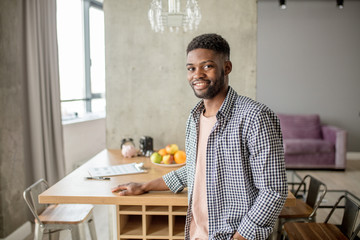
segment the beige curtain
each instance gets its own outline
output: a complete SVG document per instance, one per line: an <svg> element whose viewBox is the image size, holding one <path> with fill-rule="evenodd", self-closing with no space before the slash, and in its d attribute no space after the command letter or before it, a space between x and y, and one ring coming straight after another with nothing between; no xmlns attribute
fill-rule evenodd
<svg viewBox="0 0 360 240"><path fill-rule="evenodd" d="M25 18L26 30L25 34L26 52L26 65L28 81L28 99L29 119L31 146L31 158L32 172L34 180L41 178L46 179L51 185L64 176L65 170L61 116L59 77L58 68L57 38L56 29L56 0L25 0Z"/></svg>

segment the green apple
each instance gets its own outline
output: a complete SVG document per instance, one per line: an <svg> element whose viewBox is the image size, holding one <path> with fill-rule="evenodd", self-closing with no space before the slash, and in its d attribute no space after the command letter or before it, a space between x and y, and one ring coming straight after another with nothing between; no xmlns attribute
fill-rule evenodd
<svg viewBox="0 0 360 240"><path fill-rule="evenodd" d="M162 161L162 157L158 152L154 152L150 157L151 162L155 163L159 163L158 164Z"/></svg>

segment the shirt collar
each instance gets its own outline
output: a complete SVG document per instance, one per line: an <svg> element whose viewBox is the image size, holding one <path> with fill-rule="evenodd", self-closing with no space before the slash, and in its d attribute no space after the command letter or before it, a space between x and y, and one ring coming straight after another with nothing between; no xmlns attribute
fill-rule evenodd
<svg viewBox="0 0 360 240"><path fill-rule="evenodd" d="M230 86L229 86L227 94L217 114L217 119L222 118L229 118L235 101L238 96L238 95L234 89ZM191 113L197 121L200 117L200 113L201 115L205 108L203 99L192 109Z"/></svg>

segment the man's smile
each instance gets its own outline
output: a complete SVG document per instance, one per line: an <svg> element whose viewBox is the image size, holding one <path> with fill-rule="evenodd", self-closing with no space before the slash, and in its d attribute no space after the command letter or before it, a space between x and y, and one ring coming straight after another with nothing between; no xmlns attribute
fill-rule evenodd
<svg viewBox="0 0 360 240"><path fill-rule="evenodd" d="M196 89L198 90L203 89L210 85L210 80L195 80L192 82L192 86Z"/></svg>

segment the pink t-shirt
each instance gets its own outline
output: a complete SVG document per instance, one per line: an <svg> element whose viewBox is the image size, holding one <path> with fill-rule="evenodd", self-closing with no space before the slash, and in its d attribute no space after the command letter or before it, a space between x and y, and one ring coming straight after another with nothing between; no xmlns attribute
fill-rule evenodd
<svg viewBox="0 0 360 240"><path fill-rule="evenodd" d="M190 226L190 236L191 240L199 240L208 239L208 211L207 207L206 186L206 153L208 138L210 134L213 127L217 121L216 116L213 116L208 118L201 114L200 121L198 141L197 156L196 169L194 186L193 190L192 209L192 218Z"/></svg>

